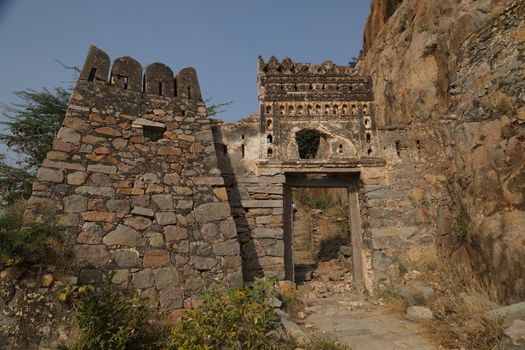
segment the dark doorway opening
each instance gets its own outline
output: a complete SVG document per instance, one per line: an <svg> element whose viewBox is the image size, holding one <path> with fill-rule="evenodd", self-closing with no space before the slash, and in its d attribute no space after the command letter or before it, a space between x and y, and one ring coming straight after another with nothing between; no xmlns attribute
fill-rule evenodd
<svg viewBox="0 0 525 350"><path fill-rule="evenodd" d="M285 278L291 281L300 282L312 277L314 272L319 266L335 259L340 259L347 271L351 273L352 285L357 289L362 290L364 283L362 231L359 204L359 173L286 173L286 182L284 188L283 219L285 254L284 258L285 268ZM332 269L328 267L326 271L330 273Z"/></svg>

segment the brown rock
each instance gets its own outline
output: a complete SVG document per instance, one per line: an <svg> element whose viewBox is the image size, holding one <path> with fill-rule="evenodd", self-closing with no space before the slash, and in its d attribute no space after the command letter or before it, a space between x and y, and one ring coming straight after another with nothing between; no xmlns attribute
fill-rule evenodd
<svg viewBox="0 0 525 350"><path fill-rule="evenodd" d="M92 135L87 135L82 138L82 142L86 144L93 144L105 142L105 139L103 138Z"/></svg>
<svg viewBox="0 0 525 350"><path fill-rule="evenodd" d="M156 218L159 225L171 225L176 224L177 220L176 215L174 212L162 212L156 214Z"/></svg>
<svg viewBox="0 0 525 350"><path fill-rule="evenodd" d="M122 134L121 132L110 127L102 127L95 129L96 130L94 131L100 134L116 137L118 137L122 136Z"/></svg>
<svg viewBox="0 0 525 350"><path fill-rule="evenodd" d="M110 262L111 258L109 253L104 245L75 245L73 248L73 260L76 265L80 267L86 267L90 266L98 268L104 267Z"/></svg>
<svg viewBox="0 0 525 350"><path fill-rule="evenodd" d="M58 151L49 151L47 154L46 158L54 160L67 160L68 158L68 154L64 152Z"/></svg>
<svg viewBox="0 0 525 350"><path fill-rule="evenodd" d="M186 228L178 227L177 226L169 225L164 228L164 233L166 237L166 240L171 241L177 241L181 240L189 238L188 237L188 233Z"/></svg>
<svg viewBox="0 0 525 350"><path fill-rule="evenodd" d="M89 212L84 212L81 214L83 219L86 221L99 221L112 222L115 218L117 213L109 212L87 211Z"/></svg>
<svg viewBox="0 0 525 350"><path fill-rule="evenodd" d="M175 185L179 183L180 179L180 176L176 173L169 173L164 175L164 183L171 185Z"/></svg>
<svg viewBox="0 0 525 350"><path fill-rule="evenodd" d="M224 219L231 215L230 208L229 204L225 203L206 203L199 206L194 210L196 218L198 222L205 222Z"/></svg>
<svg viewBox="0 0 525 350"><path fill-rule="evenodd" d="M110 152L109 148L105 147L97 147L99 148L95 148L93 152L97 154L104 155L106 155L110 153Z"/></svg>
<svg viewBox="0 0 525 350"><path fill-rule="evenodd" d="M37 178L42 181L47 181L57 183L62 183L64 179L64 175L62 171L58 170L49 169L42 167L38 170L37 174Z"/></svg>
<svg viewBox="0 0 525 350"><path fill-rule="evenodd" d="M131 228L121 224L119 224L116 229L108 233L103 239L104 244L109 245L120 245L132 247L144 246L144 241L141 234L135 230Z"/></svg>
<svg viewBox="0 0 525 350"><path fill-rule="evenodd" d="M152 223L150 219L145 217L139 216L134 216L136 217L132 217L126 218L124 220L124 224L133 228L134 229L138 230L142 230L146 229L151 226Z"/></svg>
<svg viewBox="0 0 525 350"><path fill-rule="evenodd" d="M71 185L80 185L84 184L88 176L86 172L74 172L67 175L67 183Z"/></svg>
<svg viewBox="0 0 525 350"><path fill-rule="evenodd" d="M160 146L158 150L158 154L163 155L181 155L182 153L183 152L179 148L172 146Z"/></svg>
<svg viewBox="0 0 525 350"><path fill-rule="evenodd" d="M162 250L149 250L144 253L143 266L146 268L150 267L154 268L161 267L168 265L170 261L170 255L168 251Z"/></svg>
<svg viewBox="0 0 525 350"><path fill-rule="evenodd" d="M136 288L141 289L149 288L153 286L154 284L154 277L153 273L151 269L147 268L138 272L133 275L132 281Z"/></svg>
<svg viewBox="0 0 525 350"><path fill-rule="evenodd" d="M58 132L57 135L57 139L63 142L74 144L79 144L80 142L81 136L75 131L69 128L65 127L61 127Z"/></svg>
<svg viewBox="0 0 525 350"><path fill-rule="evenodd" d="M64 211L67 213L76 213L83 212L87 210L87 198L81 195L72 195L64 197Z"/></svg>
<svg viewBox="0 0 525 350"><path fill-rule="evenodd" d="M220 188L215 188L214 187L213 192L217 198L223 201L227 201L228 199L228 197L226 189L223 187L218 187Z"/></svg>
<svg viewBox="0 0 525 350"><path fill-rule="evenodd" d="M41 287L46 288L50 287L54 281L53 275L51 274L45 274L41 279Z"/></svg>
<svg viewBox="0 0 525 350"><path fill-rule="evenodd" d="M84 171L86 170L84 166L80 164L76 163L67 162L59 161L54 161L47 159L42 163L42 166L50 168L54 168L71 170Z"/></svg>
<svg viewBox="0 0 525 350"><path fill-rule="evenodd" d="M179 309L183 307L183 298L182 291L178 288L167 288L169 289L164 289L160 291L159 295L160 305L161 310L168 310Z"/></svg>

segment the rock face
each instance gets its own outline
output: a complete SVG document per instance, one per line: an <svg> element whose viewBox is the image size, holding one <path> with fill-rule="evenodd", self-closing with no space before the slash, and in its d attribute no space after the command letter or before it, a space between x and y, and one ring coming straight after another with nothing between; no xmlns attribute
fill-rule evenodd
<svg viewBox="0 0 525 350"><path fill-rule="evenodd" d="M375 39L380 31L388 20L399 6L403 0L380 0L378 1L372 1L371 8L371 12L367 21L365 25L363 41L363 52L366 53L373 45Z"/></svg>
<svg viewBox="0 0 525 350"><path fill-rule="evenodd" d="M436 141L434 164L446 177L447 193L428 218L435 222L442 245L438 250L453 254L475 268L484 282L501 301L512 302L525 298L525 235L524 158L525 142L524 138L525 90L523 50L525 46L525 1L440 1L404 0L380 29L380 19L386 16L384 1L373 1L372 10L366 29L378 35L365 34L365 55L357 67L373 77L377 119L380 129L403 129L409 134L426 134L428 138Z"/></svg>

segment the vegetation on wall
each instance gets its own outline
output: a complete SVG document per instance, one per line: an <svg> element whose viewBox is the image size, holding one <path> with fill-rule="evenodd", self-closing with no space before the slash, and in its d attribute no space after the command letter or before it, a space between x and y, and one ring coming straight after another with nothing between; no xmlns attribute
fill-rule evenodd
<svg viewBox="0 0 525 350"><path fill-rule="evenodd" d="M55 225L55 221L53 215L47 215L44 222L34 222L26 227L22 227L23 215L26 205L22 202L18 202L5 209L3 213L0 217L0 265L8 266L12 266L29 263L38 263L55 264L68 256L69 250L68 240L61 228Z"/></svg>

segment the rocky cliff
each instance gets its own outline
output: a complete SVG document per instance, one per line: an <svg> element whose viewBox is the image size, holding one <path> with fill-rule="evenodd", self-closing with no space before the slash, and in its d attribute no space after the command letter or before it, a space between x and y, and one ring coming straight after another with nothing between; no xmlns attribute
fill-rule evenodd
<svg viewBox="0 0 525 350"><path fill-rule="evenodd" d="M373 76L378 122L381 127L404 127L414 131L426 130L441 146L439 157L443 173L447 175L449 199L442 201L436 219L436 235L442 238L442 252L451 254L464 262L469 262L493 294L503 301L510 302L525 299L525 143L525 74L524 59L525 37L525 0L442 1L404 0L391 15L384 9L395 6L393 2L372 0L372 11L365 29L364 56L358 65L358 69Z"/></svg>

